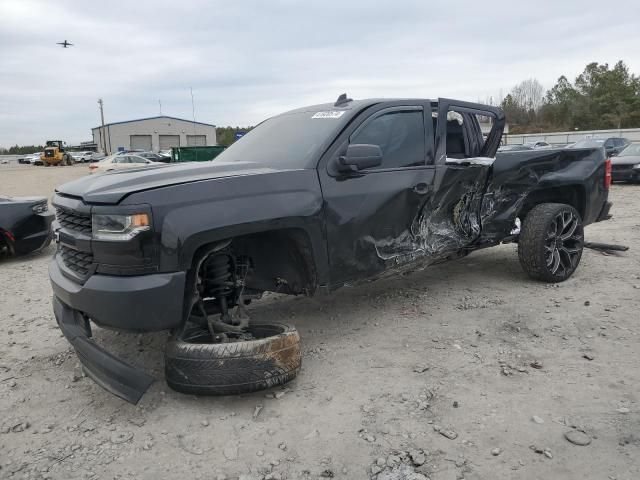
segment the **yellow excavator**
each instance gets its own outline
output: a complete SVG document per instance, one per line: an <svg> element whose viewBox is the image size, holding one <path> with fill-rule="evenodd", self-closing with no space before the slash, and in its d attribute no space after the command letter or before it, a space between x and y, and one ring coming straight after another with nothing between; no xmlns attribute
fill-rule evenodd
<svg viewBox="0 0 640 480"><path fill-rule="evenodd" d="M74 160L70 153L65 151L64 142L60 140L51 140L47 141L43 152L40 157L41 160L45 166L60 165L74 165Z"/></svg>

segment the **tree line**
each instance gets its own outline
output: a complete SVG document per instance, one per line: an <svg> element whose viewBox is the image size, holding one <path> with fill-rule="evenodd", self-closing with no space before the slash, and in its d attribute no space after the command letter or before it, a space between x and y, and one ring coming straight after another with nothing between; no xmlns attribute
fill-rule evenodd
<svg viewBox="0 0 640 480"><path fill-rule="evenodd" d="M218 145L228 146L236 141L236 133L245 132L245 133L251 130L254 127L231 127L216 127L216 133Z"/></svg>
<svg viewBox="0 0 640 480"><path fill-rule="evenodd" d="M590 63L572 82L564 75L559 78L554 86L545 92L539 81L534 78L522 81L509 92L500 103L505 113L511 133L530 133L562 131L631 128L640 127L640 77L631 73L623 61L618 61L612 68L607 64Z"/></svg>
<svg viewBox="0 0 640 480"><path fill-rule="evenodd" d="M16 145L9 148L0 147L0 155L18 155L29 154L43 151L45 146L40 145L36 146L34 145L30 145L20 146Z"/></svg>

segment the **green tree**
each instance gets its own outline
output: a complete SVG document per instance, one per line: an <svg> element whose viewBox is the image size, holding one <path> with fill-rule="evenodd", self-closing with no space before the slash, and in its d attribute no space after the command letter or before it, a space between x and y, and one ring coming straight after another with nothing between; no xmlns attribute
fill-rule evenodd
<svg viewBox="0 0 640 480"><path fill-rule="evenodd" d="M239 132L247 132L254 127L231 127L216 127L217 143L220 145L228 146L236 141L235 135Z"/></svg>
<svg viewBox="0 0 640 480"><path fill-rule="evenodd" d="M572 85L565 76L561 76L554 87L547 92L541 114L543 120L549 124L552 129L598 129L631 128L640 126L640 78L630 73L624 62L620 61L611 69L608 64L589 63Z"/></svg>

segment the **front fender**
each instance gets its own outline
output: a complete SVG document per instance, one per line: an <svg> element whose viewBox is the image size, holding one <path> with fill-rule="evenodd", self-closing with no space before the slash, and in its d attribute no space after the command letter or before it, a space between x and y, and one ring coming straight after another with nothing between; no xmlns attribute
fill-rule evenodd
<svg viewBox="0 0 640 480"><path fill-rule="evenodd" d="M222 178L171 186L146 192L127 198L131 202L138 201L137 196L152 205L154 220L158 237L160 269L164 271L184 271L190 268L195 252L204 245L237 236L285 228L297 228L306 232L310 240L318 274L326 272L327 258L321 214L323 203L316 170L294 170L255 175Z"/></svg>

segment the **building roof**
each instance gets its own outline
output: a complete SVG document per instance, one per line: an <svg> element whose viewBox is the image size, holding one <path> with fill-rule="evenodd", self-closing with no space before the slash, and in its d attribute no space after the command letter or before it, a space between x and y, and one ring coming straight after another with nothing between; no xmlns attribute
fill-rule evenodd
<svg viewBox="0 0 640 480"><path fill-rule="evenodd" d="M108 126L128 123L157 119L170 119L175 120L202 125L213 127L215 127L215 125L191 120L175 117L163 115L162 116L158 116L142 118L124 121L108 123L104 125L106 127ZM93 130L101 128L101 126L91 128Z"/></svg>

